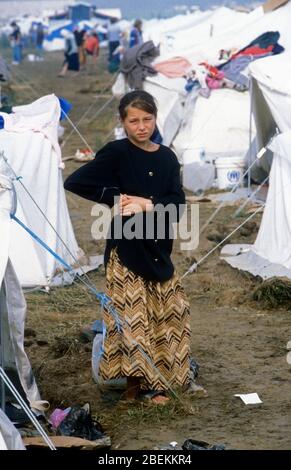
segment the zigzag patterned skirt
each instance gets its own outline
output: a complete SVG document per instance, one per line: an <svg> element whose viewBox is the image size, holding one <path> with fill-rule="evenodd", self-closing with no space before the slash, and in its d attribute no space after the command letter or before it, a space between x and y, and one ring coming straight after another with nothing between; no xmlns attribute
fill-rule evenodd
<svg viewBox="0 0 291 470"><path fill-rule="evenodd" d="M146 281L122 265L115 250L112 249L106 272L107 282L106 293L110 297L122 323L122 328L118 329L114 318L108 309L104 306L103 317L106 328L106 335L104 345L104 352L100 364L100 374L104 380L132 376L141 378L141 385L144 390L166 390L175 386L186 387L189 381L190 341L190 309L180 280L175 272L170 281L162 282Z"/></svg>

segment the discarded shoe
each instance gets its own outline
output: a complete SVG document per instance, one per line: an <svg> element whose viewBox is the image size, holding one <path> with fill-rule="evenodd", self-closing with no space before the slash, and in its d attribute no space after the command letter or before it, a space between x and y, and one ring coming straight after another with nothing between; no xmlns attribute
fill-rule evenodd
<svg viewBox="0 0 291 470"><path fill-rule="evenodd" d="M182 445L182 449L186 451L201 450L225 450L225 446L221 444L215 444L211 446L210 444L204 441L200 441L191 439L187 439Z"/></svg>
<svg viewBox="0 0 291 470"><path fill-rule="evenodd" d="M85 162L90 161L94 159L94 154L88 149L77 149L74 158L75 161Z"/></svg>

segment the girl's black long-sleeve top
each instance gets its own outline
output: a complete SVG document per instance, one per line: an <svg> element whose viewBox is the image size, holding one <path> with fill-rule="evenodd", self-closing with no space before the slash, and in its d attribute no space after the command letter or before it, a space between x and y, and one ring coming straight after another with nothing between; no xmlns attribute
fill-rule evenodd
<svg viewBox="0 0 291 470"><path fill-rule="evenodd" d="M185 197L180 180L180 166L175 155L168 147L160 145L159 149L153 152L146 151L136 146L127 138L107 143L97 154L94 160L84 165L67 178L64 185L65 189L87 199L112 207L120 194L124 194L151 199L154 205L154 211L140 213L133 216L115 216L108 234L105 253L105 267L108 262L111 250L116 247L119 258L123 265L146 280L163 282L171 278L175 269L170 258L173 243L172 234L172 222L177 222L185 204ZM136 234L131 240L125 235L130 223ZM115 228L119 225L123 228L121 236L116 236L121 231ZM137 228L139 223L143 224L142 233ZM133 217L135 222L133 226Z"/></svg>

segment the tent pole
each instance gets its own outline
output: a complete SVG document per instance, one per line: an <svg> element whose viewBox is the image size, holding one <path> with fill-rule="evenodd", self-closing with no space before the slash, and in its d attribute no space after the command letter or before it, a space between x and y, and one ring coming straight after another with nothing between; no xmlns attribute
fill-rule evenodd
<svg viewBox="0 0 291 470"><path fill-rule="evenodd" d="M5 364L4 363L4 338L3 334L4 328L4 312L2 308L1 310L1 285L0 288L0 365L4 371ZM5 392L5 386L4 382L1 377L0 382L1 398L1 402L0 407L3 411L5 414L5 405L6 401Z"/></svg>
<svg viewBox="0 0 291 470"><path fill-rule="evenodd" d="M253 102L253 88L252 77L250 80L250 109L249 128L249 156L248 167L250 167L252 158L252 122ZM248 192L247 196L250 197L251 191L251 173L249 170L248 177Z"/></svg>

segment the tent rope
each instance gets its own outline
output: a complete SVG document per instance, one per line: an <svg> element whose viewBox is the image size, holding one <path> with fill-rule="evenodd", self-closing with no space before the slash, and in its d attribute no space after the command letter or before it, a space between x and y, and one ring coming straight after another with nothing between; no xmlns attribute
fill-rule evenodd
<svg viewBox="0 0 291 470"><path fill-rule="evenodd" d="M73 129L79 136L82 141L90 151L93 155L94 153L94 152L92 148L85 138L81 133L77 127L69 117L67 113L63 110L62 111L63 113L66 117L68 121L71 125Z"/></svg>
<svg viewBox="0 0 291 470"><path fill-rule="evenodd" d="M92 108L97 100L101 97L99 96L106 92L110 88L114 81L116 77L116 74L115 74L112 81L105 87L101 90L100 95L97 95L93 101L88 107L78 121L77 120L76 126L79 127L79 126L82 121ZM62 148L64 147L71 136L73 132L74 131L71 131L62 144L61 147Z"/></svg>
<svg viewBox="0 0 291 470"><path fill-rule="evenodd" d="M92 148L88 143L79 130L77 126L71 120L67 114L63 111L64 114L68 120L71 125L73 129L61 145L62 149L68 141L74 131L76 131L79 136L81 139L89 149L92 154L94 154L95 153ZM110 105L109 104L116 98L113 96L105 102L98 110L96 114L93 119L96 119L99 114Z"/></svg>
<svg viewBox="0 0 291 470"><path fill-rule="evenodd" d="M17 174L9 163L7 158L5 156L3 151L1 152L0 153L0 160L2 156L4 161L12 173L15 178L20 184L28 196L32 201L52 230L63 245L74 261L74 262L78 267L81 271L85 278L90 282L90 280L87 274L83 269L83 268L79 261L72 252L69 247L52 224L34 198L30 192L26 187L21 180L22 177L17 176Z"/></svg>
<svg viewBox="0 0 291 470"><path fill-rule="evenodd" d="M223 200L213 213L207 220L204 224L199 232L199 234L200 236L212 221L218 213L226 203L227 201ZM254 161L247 169L243 174L242 177L242 179L246 176L252 167L256 162L256 160L254 160ZM240 186L240 182L237 182L232 188L229 194L231 194L235 192L238 188Z"/></svg>
<svg viewBox="0 0 291 470"><path fill-rule="evenodd" d="M79 136L82 141L90 151L93 155L95 153L92 148L81 133L78 128L79 124L88 113L94 105L96 101L101 96L97 95L94 100L87 109L76 124L72 121L64 110L61 110L66 117L72 128L71 132L69 134L66 138L61 145L62 149L66 144L73 133L75 131ZM92 120L96 118L116 97L112 96L98 109ZM30 88L33 93L35 97L39 98L39 94L29 83L26 79L22 78L18 69L18 79L24 83ZM113 78L108 85L102 89L100 93L101 95L110 88L116 78L117 72ZM40 88L39 89L43 95L48 93Z"/></svg>
<svg viewBox="0 0 291 470"><path fill-rule="evenodd" d="M269 174L263 181L256 189L257 190L253 191L243 203L235 212L232 217L233 218L237 217L245 207L254 197L268 180L269 178Z"/></svg>
<svg viewBox="0 0 291 470"><path fill-rule="evenodd" d="M198 266L203 262L220 246L235 233L242 227L261 210L261 205L257 210L246 219L228 235L220 242L215 246L204 256L197 262L193 263L190 268L186 271L182 277L182 279L194 271L197 270ZM262 205L265 206L265 204Z"/></svg>

